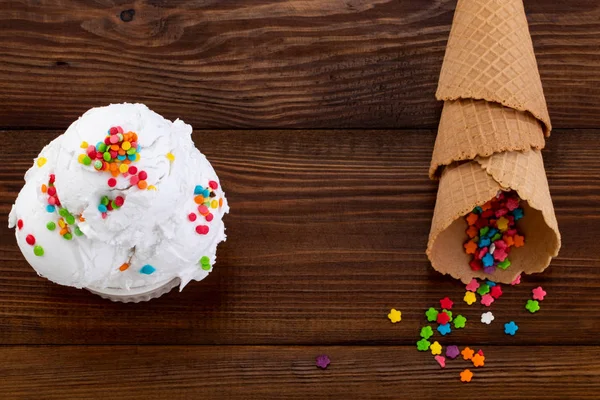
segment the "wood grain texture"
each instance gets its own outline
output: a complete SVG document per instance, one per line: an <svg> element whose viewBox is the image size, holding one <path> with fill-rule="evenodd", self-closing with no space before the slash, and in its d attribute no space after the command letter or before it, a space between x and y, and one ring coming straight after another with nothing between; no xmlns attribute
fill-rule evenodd
<svg viewBox="0 0 600 400"><path fill-rule="evenodd" d="M208 0L86 1L71 0L59 1L10 0L0 2L0 59L0 127L63 128L90 107L119 102L142 102L171 119L179 117L197 128L266 128L285 127L308 128L435 128L442 105L433 99L456 0L265 0L225 1ZM554 127L561 128L600 127L600 54L597 37L600 30L600 7L596 0L538 0L525 2L531 32Z"/></svg>
<svg viewBox="0 0 600 400"><path fill-rule="evenodd" d="M43 393L43 399L121 399L269 399L274 398L297 399L317 398L358 399L396 399L416 396L420 399L480 399L483 393L493 393L494 399L596 399L600 386L600 347L519 347L501 346L483 347L486 358L484 368L474 369L472 364L461 359L447 361L447 369L441 370L430 354L418 353L413 347L395 346L378 347L332 346L149 346L144 347L118 346L14 347L0 347L0 370L3 378L0 382L0 397L8 399L30 399ZM327 371L315 367L315 356L326 352L332 361ZM468 366L475 375L470 384L460 383L459 373Z"/></svg>
<svg viewBox="0 0 600 400"><path fill-rule="evenodd" d="M544 154L550 186L563 239L561 254L543 275L528 277L520 287L504 287L505 295L491 307L497 323L487 326L477 322L485 306L463 304L464 286L432 270L424 253L438 184L426 178L435 132L418 131L198 131L193 139L214 165L233 209L225 219L229 239L219 249L215 270L205 281L192 283L181 293L173 292L149 303L134 305L113 304L85 291L55 285L37 276L24 260L6 223L0 225L0 344L376 344L413 345L424 322L424 310L448 294L456 301L458 311L469 319L468 329L456 332L443 343L507 344L502 324L513 318L521 329L509 344L571 344L600 345L597 333L600 317L592 305L600 303L600 257L596 250L600 216L597 205L600 194L600 148L596 145L599 132L594 130L557 131ZM2 132L3 147L0 156L0 220L4 220L22 184L22 177L41 147L61 132L27 132L27 147L18 132ZM532 288L541 283L550 292L539 313L532 316L523 308ZM404 322L393 326L385 317L391 307L402 309Z"/></svg>

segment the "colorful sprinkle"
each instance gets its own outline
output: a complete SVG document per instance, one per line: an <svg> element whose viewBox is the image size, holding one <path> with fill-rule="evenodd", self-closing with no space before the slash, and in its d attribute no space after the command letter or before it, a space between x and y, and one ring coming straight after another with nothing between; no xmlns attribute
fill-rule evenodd
<svg viewBox="0 0 600 400"><path fill-rule="evenodd" d="M473 373L468 369L466 369L460 373L460 378L461 382L471 382L473 375Z"/></svg>
<svg viewBox="0 0 600 400"><path fill-rule="evenodd" d="M481 318L481 322L488 325L491 324L491 323L495 318L493 314L494 313L487 311L489 312L482 313Z"/></svg>
<svg viewBox="0 0 600 400"><path fill-rule="evenodd" d="M193 222L194 221L198 218L197 217L195 213L192 213L188 214L188 219Z"/></svg>
<svg viewBox="0 0 600 400"><path fill-rule="evenodd" d="M425 314L426 314L427 319L429 322L433 322L437 320L438 315L438 311L432 307L428 309Z"/></svg>
<svg viewBox="0 0 600 400"><path fill-rule="evenodd" d="M26 237L26 241L28 244L33 246L35 243L35 237L33 235L29 234Z"/></svg>
<svg viewBox="0 0 600 400"><path fill-rule="evenodd" d="M481 300L481 304L486 305L484 306L489 307L494 301L494 299L490 294L486 294L482 296Z"/></svg>
<svg viewBox="0 0 600 400"><path fill-rule="evenodd" d="M441 368L445 368L446 362L446 358L440 355L437 355L433 358L437 361Z"/></svg>
<svg viewBox="0 0 600 400"><path fill-rule="evenodd" d="M458 346L454 345L451 345L446 347L446 357L450 358L451 359L455 359L460 353Z"/></svg>
<svg viewBox="0 0 600 400"><path fill-rule="evenodd" d="M395 309L391 309L390 314L389 312L388 317L392 323L396 323L401 321L401 312Z"/></svg>
<svg viewBox="0 0 600 400"><path fill-rule="evenodd" d="M515 335L518 329L518 327L513 320L509 322L504 325L504 330L505 334L513 336Z"/></svg>
<svg viewBox="0 0 600 400"><path fill-rule="evenodd" d="M436 341L432 344L431 344L430 348L432 355L440 355L442 352L442 347L438 341Z"/></svg>
<svg viewBox="0 0 600 400"><path fill-rule="evenodd" d="M199 225L195 227L197 234L201 234L203 235L208 234L209 230L209 227L205 225Z"/></svg>
<svg viewBox="0 0 600 400"><path fill-rule="evenodd" d="M438 325L437 329L439 333L443 336L444 336L450 333L451 331L450 323L444 323L446 324L442 324Z"/></svg>
<svg viewBox="0 0 600 400"><path fill-rule="evenodd" d="M547 293L541 286L538 287L532 290L533 298L535 300L543 301Z"/></svg>
<svg viewBox="0 0 600 400"><path fill-rule="evenodd" d="M23 221L22 219L18 219L17 224L18 229L21 230L23 227Z"/></svg>
<svg viewBox="0 0 600 400"><path fill-rule="evenodd" d="M38 167L42 167L47 161L47 159L43 157L39 157L37 160L37 165Z"/></svg>
<svg viewBox="0 0 600 400"><path fill-rule="evenodd" d="M330 363L330 360L328 356L326 355L320 355L316 357L316 365L317 367L322 369L326 369Z"/></svg>
<svg viewBox="0 0 600 400"><path fill-rule="evenodd" d="M420 332L420 336L425 339L429 339L434 333L432 328L430 327L432 326L424 326L426 327L422 327Z"/></svg>
<svg viewBox="0 0 600 400"><path fill-rule="evenodd" d="M149 275L155 272L156 270L154 267L148 264L146 264L140 269L140 273L144 274Z"/></svg>
<svg viewBox="0 0 600 400"><path fill-rule="evenodd" d="M431 345L431 344L428 340L423 338L423 339L420 340L416 342L417 347L418 351L428 351Z"/></svg>
<svg viewBox="0 0 600 400"><path fill-rule="evenodd" d="M540 310L539 302L536 300L528 300L525 307L530 313L534 313Z"/></svg>
<svg viewBox="0 0 600 400"><path fill-rule="evenodd" d="M44 255L44 251L43 247L39 245L35 245L33 250L35 255L38 256L42 256Z"/></svg>
<svg viewBox="0 0 600 400"><path fill-rule="evenodd" d="M138 175L139 179L142 180L146 180L148 177L148 175L146 171L140 171Z"/></svg>
<svg viewBox="0 0 600 400"><path fill-rule="evenodd" d="M130 265L127 263L123 263L119 268L120 271L124 271L128 269Z"/></svg>
<svg viewBox="0 0 600 400"><path fill-rule="evenodd" d="M467 291L463 299L468 305L471 305L476 302L476 297L475 293L471 292L472 291Z"/></svg>
<svg viewBox="0 0 600 400"><path fill-rule="evenodd" d="M214 190L218 189L219 186L217 182L215 181L209 181L209 187Z"/></svg>
<svg viewBox="0 0 600 400"><path fill-rule="evenodd" d="M453 304L453 302L447 297L444 298L440 300L440 305L442 309L446 309L449 310L452 308Z"/></svg>
<svg viewBox="0 0 600 400"><path fill-rule="evenodd" d="M82 236L83 234L83 233L77 225L74 229L74 232L76 236Z"/></svg>
<svg viewBox="0 0 600 400"><path fill-rule="evenodd" d="M449 314L445 312L440 312L437 314L437 318L436 320L438 324L443 325L449 323L451 318Z"/></svg>
<svg viewBox="0 0 600 400"><path fill-rule="evenodd" d="M462 354L464 360L471 360L474 354L474 351L468 347L465 347L461 352L461 356Z"/></svg>
<svg viewBox="0 0 600 400"><path fill-rule="evenodd" d="M170 152L166 154L166 158L170 161L173 162L175 160L175 156L171 153Z"/></svg>
<svg viewBox="0 0 600 400"><path fill-rule="evenodd" d="M207 271L211 269L210 260L210 258L206 256L202 256L200 260L201 267L203 270L207 270Z"/></svg>
<svg viewBox="0 0 600 400"><path fill-rule="evenodd" d="M116 186L117 182L118 181L114 178L109 178L108 181L108 186L111 187L111 188Z"/></svg>
<svg viewBox="0 0 600 400"><path fill-rule="evenodd" d="M464 316L460 315L457 315L454 319L453 324L454 322L454 327L458 329L464 328L466 325L467 320Z"/></svg>
<svg viewBox="0 0 600 400"><path fill-rule="evenodd" d="M47 229L51 231L54 231L56 227L56 224L53 222L51 221L46 224Z"/></svg>

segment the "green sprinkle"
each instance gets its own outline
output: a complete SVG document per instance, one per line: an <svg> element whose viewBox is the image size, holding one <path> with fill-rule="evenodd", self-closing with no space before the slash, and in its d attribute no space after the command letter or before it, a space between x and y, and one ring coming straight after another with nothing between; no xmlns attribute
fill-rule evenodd
<svg viewBox="0 0 600 400"><path fill-rule="evenodd" d="M203 265L207 265L207 264L209 265L210 264L210 260L209 257L205 256L203 256L202 258L201 256L200 263Z"/></svg>
<svg viewBox="0 0 600 400"><path fill-rule="evenodd" d="M102 153L104 153L106 151L107 147L105 143L100 143L98 146L97 150Z"/></svg>
<svg viewBox="0 0 600 400"><path fill-rule="evenodd" d="M511 264L510 260L507 258L503 261L498 263L497 266L498 267L504 270L506 270Z"/></svg>
<svg viewBox="0 0 600 400"><path fill-rule="evenodd" d="M126 151L126 152L128 155L132 155L136 153L136 148L132 147L131 148Z"/></svg>
<svg viewBox="0 0 600 400"><path fill-rule="evenodd" d="M489 227L487 226L480 229L480 236L482 236L486 235L489 231Z"/></svg>
<svg viewBox="0 0 600 400"><path fill-rule="evenodd" d="M107 196L103 196L101 200L101 204L107 206L109 204L109 200Z"/></svg>
<svg viewBox="0 0 600 400"><path fill-rule="evenodd" d="M421 328L420 335L421 337L426 340L430 338L434 333L432 328L430 327L432 326L426 326Z"/></svg>
<svg viewBox="0 0 600 400"><path fill-rule="evenodd" d="M486 283L482 283L478 289L477 288L477 293L482 296L488 293L489 293L490 289L489 285L487 285Z"/></svg>
<svg viewBox="0 0 600 400"><path fill-rule="evenodd" d="M464 328L466 324L467 320L464 316L458 314L454 320L454 324L455 328L459 329L460 328Z"/></svg>
<svg viewBox="0 0 600 400"><path fill-rule="evenodd" d="M425 314L426 314L427 319L429 322L433 322L437 320L438 312L437 310L432 307L428 309Z"/></svg>
<svg viewBox="0 0 600 400"><path fill-rule="evenodd" d="M60 208L59 211L59 215L65 218L70 214L68 210L65 208Z"/></svg>
<svg viewBox="0 0 600 400"><path fill-rule="evenodd" d="M70 214L66 216L66 222L70 225L76 224L75 223L75 217L72 215Z"/></svg>
<svg viewBox="0 0 600 400"><path fill-rule="evenodd" d="M103 158L105 161L109 161L111 160L111 156L109 152L104 152L103 154Z"/></svg>
<svg viewBox="0 0 600 400"><path fill-rule="evenodd" d="M102 167L102 162L100 160L96 160L94 163L94 167L96 170L100 170Z"/></svg>
<svg viewBox="0 0 600 400"><path fill-rule="evenodd" d="M502 234L500 233L496 233L491 239L492 242L499 240L502 236Z"/></svg>
<svg viewBox="0 0 600 400"><path fill-rule="evenodd" d="M83 234L83 233L77 225L74 230L75 235L78 236L82 236Z"/></svg>
<svg viewBox="0 0 600 400"><path fill-rule="evenodd" d="M114 210L115 209L119 208L119 207L113 199L111 202L111 205Z"/></svg>
<svg viewBox="0 0 600 400"><path fill-rule="evenodd" d="M46 225L47 229L51 231L55 230L56 226L57 225L53 222L48 222Z"/></svg>
<svg viewBox="0 0 600 400"><path fill-rule="evenodd" d="M447 314L449 318L449 322L452 322L453 320L452 312L448 310L445 309L441 310Z"/></svg>
<svg viewBox="0 0 600 400"><path fill-rule="evenodd" d="M417 349L420 351L425 351L429 350L431 343L425 339L421 339L416 343L417 345Z"/></svg>
<svg viewBox="0 0 600 400"><path fill-rule="evenodd" d="M44 254L44 250L42 246L38 245L36 245L33 250L35 255L38 256L43 256Z"/></svg>
<svg viewBox="0 0 600 400"><path fill-rule="evenodd" d="M90 165L91 163L91 159L88 155L84 156L83 160L83 164L86 165Z"/></svg>
<svg viewBox="0 0 600 400"><path fill-rule="evenodd" d="M64 239L69 240L73 239L72 238L72 234L70 233L66 233L63 235Z"/></svg>

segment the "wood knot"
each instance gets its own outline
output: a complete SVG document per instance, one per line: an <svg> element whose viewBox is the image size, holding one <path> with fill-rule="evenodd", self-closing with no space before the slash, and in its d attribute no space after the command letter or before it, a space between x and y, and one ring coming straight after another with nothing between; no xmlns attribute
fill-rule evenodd
<svg viewBox="0 0 600 400"><path fill-rule="evenodd" d="M135 15L135 10L133 9L129 9L127 10L123 10L120 14L120 19L124 22L131 22L133 19Z"/></svg>

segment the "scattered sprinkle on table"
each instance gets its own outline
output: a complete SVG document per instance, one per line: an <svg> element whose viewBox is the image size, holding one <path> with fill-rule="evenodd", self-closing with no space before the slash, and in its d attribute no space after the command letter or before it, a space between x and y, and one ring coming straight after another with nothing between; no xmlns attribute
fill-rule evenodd
<svg viewBox="0 0 600 400"><path fill-rule="evenodd" d="M441 368L445 368L446 362L445 356L437 355L433 358L437 361Z"/></svg>
<svg viewBox="0 0 600 400"><path fill-rule="evenodd" d="M460 353L459 347L455 345L451 345L446 347L446 357L450 358L451 359L455 359Z"/></svg>
<svg viewBox="0 0 600 400"><path fill-rule="evenodd" d="M534 313L540 310L539 302L536 300L528 300L525 307L530 313Z"/></svg>
<svg viewBox="0 0 600 400"><path fill-rule="evenodd" d="M317 367L322 369L326 369L330 363L330 360L328 356L326 355L320 355L316 357L316 365Z"/></svg>
<svg viewBox="0 0 600 400"><path fill-rule="evenodd" d="M515 323L514 321L509 321L511 322L505 324L504 327L504 332L508 335L514 336L516 333L518 329L518 327Z"/></svg>
<svg viewBox="0 0 600 400"><path fill-rule="evenodd" d="M464 316L460 315L457 315L454 319L454 327L458 329L461 329L465 327L466 325L467 320Z"/></svg>
<svg viewBox="0 0 600 400"><path fill-rule="evenodd" d="M491 324L491 323L495 318L493 314L494 313L487 311L489 312L482 313L481 318L481 322L488 325Z"/></svg>
<svg viewBox="0 0 600 400"><path fill-rule="evenodd" d="M442 347L438 341L436 341L432 344L431 344L430 348L432 355L441 355L442 351Z"/></svg>
<svg viewBox="0 0 600 400"><path fill-rule="evenodd" d="M541 286L538 287L532 290L533 298L535 300L543 301L547 293Z"/></svg>
<svg viewBox="0 0 600 400"><path fill-rule="evenodd" d="M471 305L477 301L475 293L471 291L467 291L463 299L468 305Z"/></svg>
<svg viewBox="0 0 600 400"><path fill-rule="evenodd" d="M438 315L438 311L435 308L431 307L426 311L426 315L427 319L429 322L433 322L437 320Z"/></svg>
<svg viewBox="0 0 600 400"><path fill-rule="evenodd" d="M453 303L448 297L446 297L440 300L440 305L442 309L446 309L448 310L452 309Z"/></svg>
<svg viewBox="0 0 600 400"><path fill-rule="evenodd" d="M389 312L388 317L392 323L396 323L401 321L401 312L395 309L391 309L390 314Z"/></svg>
<svg viewBox="0 0 600 400"><path fill-rule="evenodd" d="M486 294L481 297L481 304L486 305L484 306L488 307L494 302L494 298L489 294Z"/></svg>
<svg viewBox="0 0 600 400"><path fill-rule="evenodd" d="M461 352L461 356L462 355L464 360L471 360L474 354L474 350L470 349L469 347L465 347Z"/></svg>
<svg viewBox="0 0 600 400"><path fill-rule="evenodd" d="M485 358L484 356L479 354L475 354L472 358L471 361L472 361L474 366L477 367L483 367Z"/></svg>
<svg viewBox="0 0 600 400"><path fill-rule="evenodd" d="M444 324L440 324L437 328L438 332L443 336L444 336L450 333L451 331L450 323L446 323Z"/></svg>
<svg viewBox="0 0 600 400"><path fill-rule="evenodd" d="M431 344L428 340L423 338L416 343L418 351L428 351L431 345Z"/></svg>
<svg viewBox="0 0 600 400"><path fill-rule="evenodd" d="M149 275L155 272L156 270L152 265L146 264L140 269L140 273L144 274Z"/></svg>
<svg viewBox="0 0 600 400"><path fill-rule="evenodd" d="M425 339L429 339L434 333L431 327L432 326L425 326L424 328L423 326L420 332L420 336Z"/></svg>
<svg viewBox="0 0 600 400"><path fill-rule="evenodd" d="M468 369L466 369L460 373L460 380L463 382L470 382L473 376L473 373Z"/></svg>

